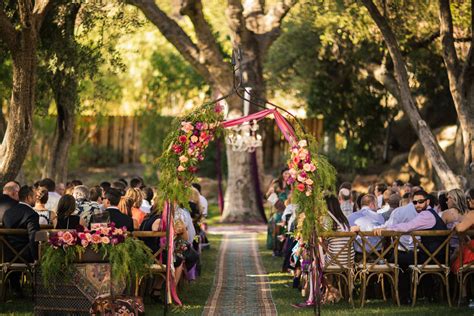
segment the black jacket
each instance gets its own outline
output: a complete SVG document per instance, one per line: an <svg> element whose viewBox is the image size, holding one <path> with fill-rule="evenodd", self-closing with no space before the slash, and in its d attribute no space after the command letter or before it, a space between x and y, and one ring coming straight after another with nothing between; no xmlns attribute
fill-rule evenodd
<svg viewBox="0 0 474 316"><path fill-rule="evenodd" d="M2 226L3 221L3 217L6 210L18 204L18 201L13 199L9 196L4 194L0 194L0 226Z"/></svg>
<svg viewBox="0 0 474 316"><path fill-rule="evenodd" d="M8 242L18 251L19 251L28 244L30 245L30 253L23 255L24 258L30 261L37 258L38 251L37 250L37 244L35 241L35 233L40 230L39 221L39 216L32 207L22 203L18 203L17 205L7 210L4 215L3 222L5 228L13 228L28 229L28 236L7 236Z"/></svg>
<svg viewBox="0 0 474 316"><path fill-rule="evenodd" d="M122 213L117 209L113 208L107 208L105 211L109 213L110 217L110 222L114 222L115 223L115 227L120 228L124 226L126 227L128 231L133 231L134 229L133 222L132 218Z"/></svg>

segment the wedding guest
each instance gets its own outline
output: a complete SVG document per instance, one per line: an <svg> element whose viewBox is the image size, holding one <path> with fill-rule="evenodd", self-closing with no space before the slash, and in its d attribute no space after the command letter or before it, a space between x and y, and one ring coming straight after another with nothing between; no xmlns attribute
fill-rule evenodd
<svg viewBox="0 0 474 316"><path fill-rule="evenodd" d="M134 221L134 225L135 229L138 229L143 221L146 215L140 208L142 204L143 198L142 191L137 187L132 188L132 187L127 190L125 197L131 200L132 201L131 206L131 216Z"/></svg>
<svg viewBox="0 0 474 316"><path fill-rule="evenodd" d="M448 229L453 229L457 224L461 222L465 214L470 211L463 191L459 189L453 189L447 192L447 200L448 210L444 211L441 217ZM459 245L459 240L457 236L453 236L450 241L450 245L453 252L457 249Z"/></svg>
<svg viewBox="0 0 474 316"><path fill-rule="evenodd" d="M73 215L78 215L83 221L85 227L89 227L92 216L101 212L100 206L95 202L90 201L90 191L86 185L80 185L75 187L73 191L73 195L76 201L76 210ZM96 198L96 196L93 197Z"/></svg>
<svg viewBox="0 0 474 316"><path fill-rule="evenodd" d="M39 186L47 189L48 191L48 201L46 205L45 204L46 209L54 211L56 210L59 200L62 197L56 191L56 185L54 181L49 178L45 178L40 181Z"/></svg>
<svg viewBox="0 0 474 316"><path fill-rule="evenodd" d="M193 183L192 186L198 190L199 194L199 200L201 207L202 213L204 217L207 217L208 213L208 202L206 198L202 195L201 189L201 185L197 183Z"/></svg>
<svg viewBox="0 0 474 316"><path fill-rule="evenodd" d="M77 215L72 215L76 210L76 201L72 195L65 194L58 202L57 213L57 217L55 221L53 221L56 229L76 229L76 227L80 225L85 226L85 224L81 217Z"/></svg>
<svg viewBox="0 0 474 316"><path fill-rule="evenodd" d="M140 189L141 188L143 184L142 180L137 177L130 179L130 188L136 188Z"/></svg>
<svg viewBox="0 0 474 316"><path fill-rule="evenodd" d="M20 187L18 183L12 181L5 184L2 194L0 196L0 226L4 225L3 224L3 217L5 212L10 208L18 204Z"/></svg>
<svg viewBox="0 0 474 316"><path fill-rule="evenodd" d="M474 189L472 188L468 190L467 189L465 196L466 194L466 198L468 205L468 206L470 210L474 210Z"/></svg>
<svg viewBox="0 0 474 316"><path fill-rule="evenodd" d="M56 192L61 196L63 196L65 194L65 190L66 188L64 183L60 183L56 185Z"/></svg>
<svg viewBox="0 0 474 316"><path fill-rule="evenodd" d="M5 236L8 242L18 253L27 246L29 246L28 250L23 252L20 256L28 262L33 262L37 257L38 253L37 244L35 241L36 232L40 230L39 221L39 216L33 208L35 201L35 195L32 187L28 186L22 186L18 193L19 201L16 205L6 210L3 219L4 228L21 229L26 229L29 235L13 235ZM10 277L10 284L13 290L14 295L21 298L23 294L20 284L21 273L17 273L12 273ZM7 249L5 254L7 261L13 259L14 255Z"/></svg>
<svg viewBox="0 0 474 316"><path fill-rule="evenodd" d="M53 221L53 220L56 216L56 213L49 210L45 206L48 200L48 190L44 188L39 187L35 192L35 204L34 208L37 213L38 213L39 217L39 224L42 225L52 225Z"/></svg>
<svg viewBox="0 0 474 316"><path fill-rule="evenodd" d="M118 189L110 188L106 193L103 201L105 209L104 212L108 214L110 222L114 222L117 227L126 227L128 231L133 231L134 229L133 221L131 217L125 214L121 213L118 207L121 199L121 193Z"/></svg>
<svg viewBox="0 0 474 316"><path fill-rule="evenodd" d="M374 190L375 195L377 198L377 209L381 209L384 203L383 199L383 195L384 193L387 189L387 185L384 183L377 183L375 187L375 192Z"/></svg>
<svg viewBox="0 0 474 316"><path fill-rule="evenodd" d="M146 214L150 213L150 212L152 205L152 201L154 197L154 193L152 188L150 187L144 187L140 190L142 190L143 200L140 209Z"/></svg>
<svg viewBox="0 0 474 316"><path fill-rule="evenodd" d="M121 181L116 181L111 184L111 188L118 190L120 192L121 196L125 195L127 185L125 183Z"/></svg>
<svg viewBox="0 0 474 316"><path fill-rule="evenodd" d="M353 212L354 206L352 200L351 192L350 190L346 188L342 188L339 192L338 197L339 204L342 211L346 218L350 216Z"/></svg>

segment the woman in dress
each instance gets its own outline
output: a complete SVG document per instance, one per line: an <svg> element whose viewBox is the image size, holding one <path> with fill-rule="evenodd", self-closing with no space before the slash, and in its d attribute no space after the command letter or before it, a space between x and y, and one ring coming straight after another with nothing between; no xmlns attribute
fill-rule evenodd
<svg viewBox="0 0 474 316"><path fill-rule="evenodd" d="M453 189L447 192L447 203L448 209L442 213L442 219L446 224L449 229L453 229L457 224L461 222L464 216L469 210L466 198L463 191L459 189ZM457 236L453 236L450 241L451 252L454 252L458 248L459 244L459 240Z"/></svg>
<svg viewBox="0 0 474 316"><path fill-rule="evenodd" d="M53 221L53 220L56 216L56 213L51 211L52 210L48 210L45 206L48 200L48 190L45 188L41 188L41 187L36 190L35 195L35 205L34 210L38 213L39 217L39 224L42 225L52 225Z"/></svg>
<svg viewBox="0 0 474 316"><path fill-rule="evenodd" d="M77 215L72 215L76 209L76 202L73 196L68 194L63 195L58 202L57 212L57 216L56 220L52 220L56 229L75 229L79 225L85 226L83 220Z"/></svg>
<svg viewBox="0 0 474 316"><path fill-rule="evenodd" d="M131 207L130 212L131 210L131 216L134 222L134 228L137 229L139 228L144 219L146 214L139 208L141 207L143 200L143 195L142 191L138 188L130 188L126 191L125 198L130 200Z"/></svg>

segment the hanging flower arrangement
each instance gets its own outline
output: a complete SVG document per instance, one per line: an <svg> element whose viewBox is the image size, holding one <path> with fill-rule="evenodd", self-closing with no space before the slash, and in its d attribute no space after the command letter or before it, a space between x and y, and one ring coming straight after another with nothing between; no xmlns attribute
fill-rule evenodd
<svg viewBox="0 0 474 316"><path fill-rule="evenodd" d="M314 179L314 172L316 171L316 167L311 158L310 150L307 147L307 140L302 140L296 145L291 148L291 153L290 158L288 161L288 165L290 176L288 180L288 184L294 185L295 189L300 192L304 192L307 197L311 196L313 192Z"/></svg>

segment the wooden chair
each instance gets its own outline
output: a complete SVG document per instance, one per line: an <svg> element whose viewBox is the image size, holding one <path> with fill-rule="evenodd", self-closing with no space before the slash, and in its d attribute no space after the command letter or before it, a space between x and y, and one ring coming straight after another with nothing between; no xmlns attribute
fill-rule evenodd
<svg viewBox="0 0 474 316"><path fill-rule="evenodd" d="M464 286L465 288L466 281L471 274L474 274L474 262L464 264L463 261L464 260L463 255L463 250L462 252L463 247L469 247L472 252L474 252L474 249L471 249L470 243L473 238L474 234L474 230L470 230L464 233L458 233L460 242L459 247L459 258L460 266L457 274L458 286L458 307L460 306L462 297L462 293Z"/></svg>
<svg viewBox="0 0 474 316"><path fill-rule="evenodd" d="M454 232L447 230L441 230L437 231L429 230L424 231L415 231L411 233L414 244L414 264L409 266L412 271L412 307L416 304L417 293L418 285L422 278L427 275L435 275L440 277L444 284L446 289L446 296L450 307L451 305L449 283L449 274L450 270L449 263L449 242ZM420 240L417 239L416 236L423 237L446 237L439 247L432 252L425 247ZM421 255L428 257L422 263L420 260ZM444 259L440 261L438 256L438 254L442 255Z"/></svg>
<svg viewBox="0 0 474 316"><path fill-rule="evenodd" d="M383 231L382 236L374 246L370 241L369 243L368 237L374 237L374 232L359 232L358 234L361 238L361 242L357 241L362 250L362 262L357 265L357 275L359 275L361 280L361 308L365 305L366 288L371 278L377 276L381 285L382 292L384 301L386 301L385 287L384 282L384 276L388 277L391 282L393 297L397 305L400 306L400 303L398 289L399 267L398 262L398 248L400 233L387 231ZM393 253L394 262L390 262L387 258L390 253ZM392 241L388 243L384 243L384 237L388 237L392 238Z"/></svg>
<svg viewBox="0 0 474 316"><path fill-rule="evenodd" d="M34 263L29 262L22 257L22 255L30 250L30 245L26 244L23 248L18 251L13 247L7 239L7 236L24 236L28 237L28 231L25 229L13 229L1 228L0 233L0 299L5 302L6 294L6 284L9 276L15 272L27 273L31 277L34 265ZM14 257L11 259L7 259L7 250Z"/></svg>
<svg viewBox="0 0 474 316"><path fill-rule="evenodd" d="M353 244L357 235L355 232L326 232L319 235L323 238L321 245L324 252L325 262L323 270L323 275L327 276L332 275L337 278L338 282L339 291L342 292L340 282L342 278L347 286L349 303L354 307L353 294L352 296L354 280L354 249ZM341 249L336 253L329 252L329 244L324 241L330 242L337 238L346 239L345 243ZM349 262L345 262L341 261L341 255L344 254L346 259L349 259Z"/></svg>
<svg viewBox="0 0 474 316"><path fill-rule="evenodd" d="M154 261L150 268L150 274L161 278L166 282L166 264L161 262L161 256L165 250L165 246L161 246L153 255ZM134 231L132 234L134 238L140 238L138 239L149 238L157 238L166 237L166 232L142 231ZM142 278L136 280L136 295L138 295L138 290L143 281L144 277L140 277Z"/></svg>

